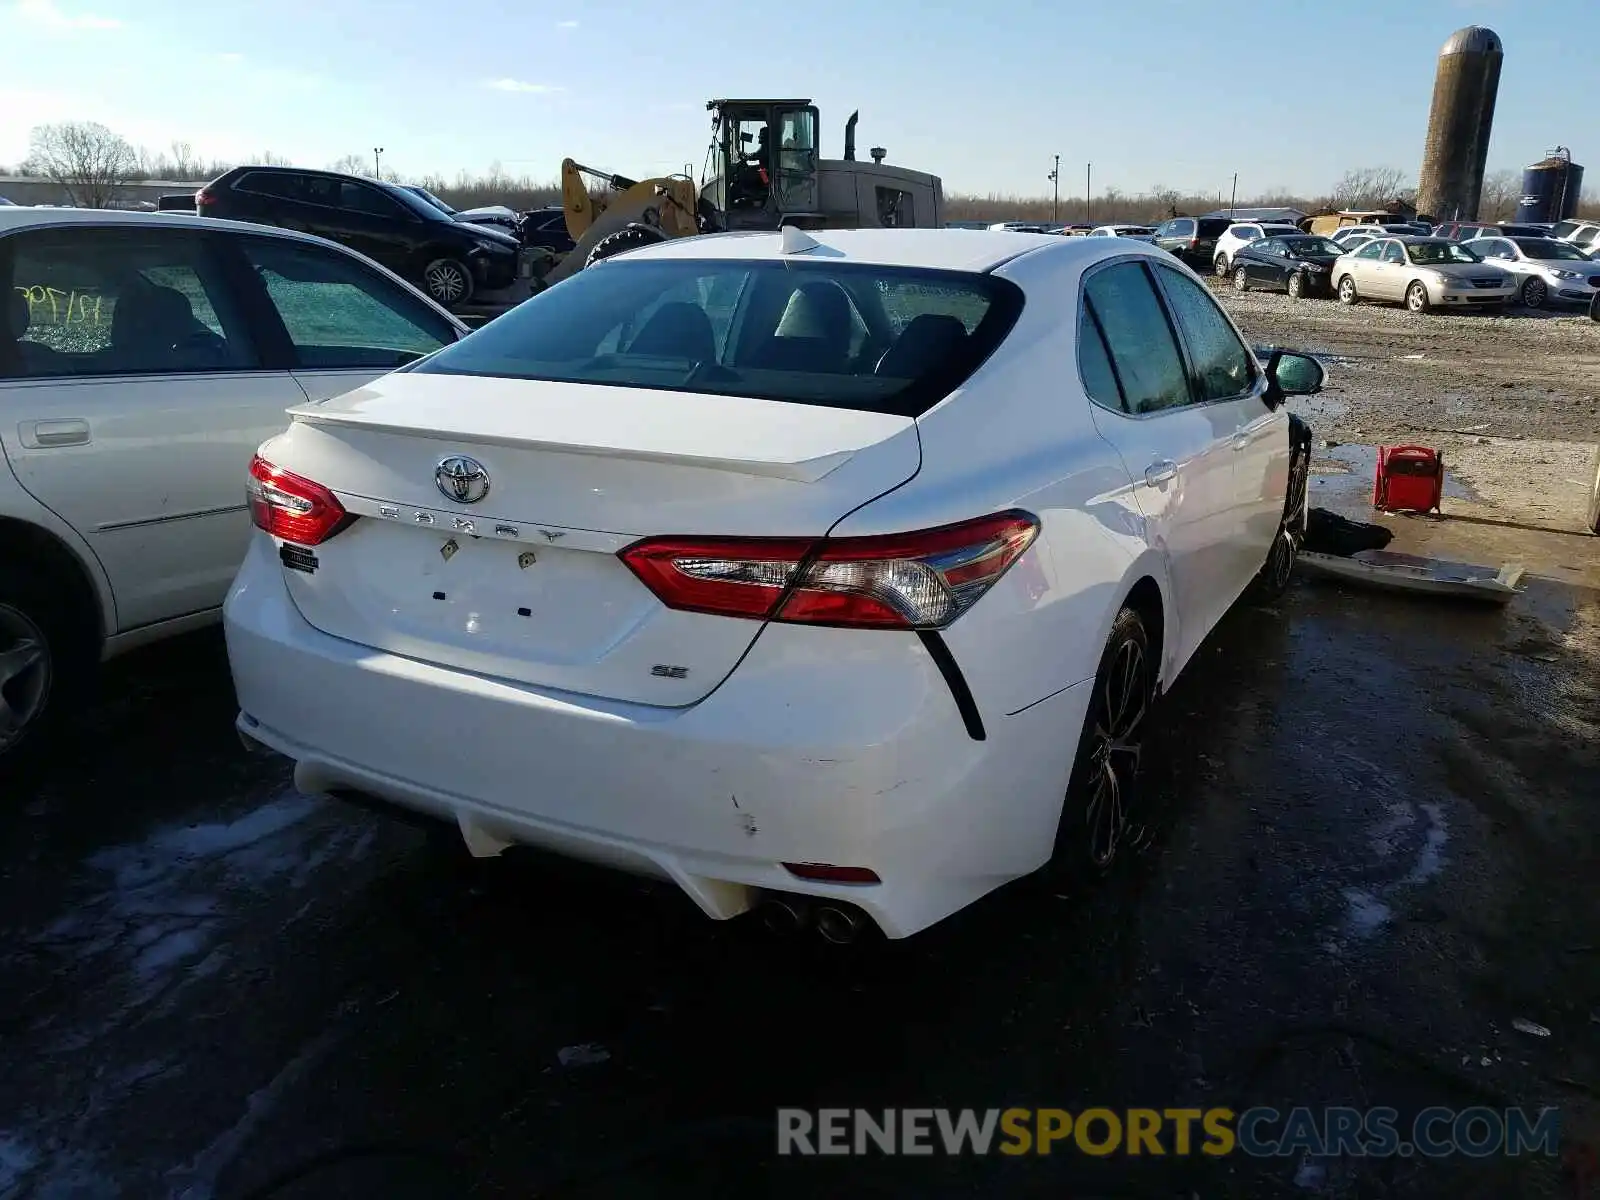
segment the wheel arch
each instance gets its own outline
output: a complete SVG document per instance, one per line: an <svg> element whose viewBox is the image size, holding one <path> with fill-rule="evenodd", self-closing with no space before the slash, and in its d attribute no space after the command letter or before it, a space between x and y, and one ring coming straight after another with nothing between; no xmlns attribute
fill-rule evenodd
<svg viewBox="0 0 1600 1200"><path fill-rule="evenodd" d="M55 533L32 523L18 519L0 516L0 561L21 559L33 564L63 586L68 603L76 610L75 615L87 625L100 646L116 627L114 601L108 585L80 552Z"/></svg>
<svg viewBox="0 0 1600 1200"><path fill-rule="evenodd" d="M1170 643L1167 629L1168 607L1161 585L1152 574L1144 573L1134 580L1119 607L1130 607L1138 613L1152 642L1155 659L1158 665L1157 684L1164 691L1167 685L1166 648Z"/></svg>

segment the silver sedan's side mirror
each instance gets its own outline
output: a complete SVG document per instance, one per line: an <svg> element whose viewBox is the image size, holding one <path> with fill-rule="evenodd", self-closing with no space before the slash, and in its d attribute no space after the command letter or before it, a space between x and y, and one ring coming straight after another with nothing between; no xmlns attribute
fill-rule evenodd
<svg viewBox="0 0 1600 1200"><path fill-rule="evenodd" d="M1315 394L1321 390L1327 378L1326 368L1313 356L1273 348L1268 352L1265 367L1267 386L1263 399L1270 408L1277 409L1291 396Z"/></svg>
<svg viewBox="0 0 1600 1200"><path fill-rule="evenodd" d="M1317 359L1309 355L1287 352L1279 352L1271 372L1283 394L1287 396L1315 394L1321 390L1327 378L1327 371Z"/></svg>

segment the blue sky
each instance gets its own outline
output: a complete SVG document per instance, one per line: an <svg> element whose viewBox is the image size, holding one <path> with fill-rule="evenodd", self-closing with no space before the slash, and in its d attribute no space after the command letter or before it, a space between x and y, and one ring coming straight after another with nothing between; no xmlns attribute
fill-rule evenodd
<svg viewBox="0 0 1600 1200"><path fill-rule="evenodd" d="M1593 93L1595 0L1349 0L1269 6L1147 0L1082 7L1017 0L999 7L941 0L816 0L803 6L679 5L652 0L591 0L559 6L536 0L366 0L281 0L232 8L223 0L0 0L0 165L22 159L34 123L97 119L153 149L182 138L204 155L240 159L268 150L312 166L383 145L385 174L481 172L498 160L509 173L554 178L563 156L635 177L700 164L709 137L703 95L812 96L822 110L824 156L838 157L845 118L858 107L860 147L887 146L890 162L939 173L948 191L1047 193L1051 155L1061 153L1064 190L1077 195L1090 160L1096 187L1226 189L1235 170L1242 195L1277 187L1322 192L1348 167L1387 165L1417 171L1437 52L1452 30L1487 23L1508 47L1490 156L1490 168L1529 164L1560 141L1600 176L1600 133L1580 91L1557 92L1560 79Z"/></svg>

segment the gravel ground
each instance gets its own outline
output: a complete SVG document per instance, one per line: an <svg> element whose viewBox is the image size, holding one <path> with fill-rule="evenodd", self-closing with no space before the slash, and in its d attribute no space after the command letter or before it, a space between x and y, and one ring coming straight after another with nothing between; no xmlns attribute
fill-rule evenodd
<svg viewBox="0 0 1600 1200"><path fill-rule="evenodd" d="M1351 308L1330 299L1291 300L1279 293L1238 293L1223 281L1212 279L1213 290L1252 340L1322 355L1331 373L1325 393L1296 405L1313 423L1323 452L1343 446L1419 443L1445 450L1447 466L1466 490L1452 499L1458 504L1486 504L1532 524L1563 529L1578 529L1586 511L1600 429L1600 326L1579 311L1536 312L1514 308L1504 315L1447 313L1416 316L1397 306L1364 303ZM1352 469L1372 470L1360 457Z"/></svg>

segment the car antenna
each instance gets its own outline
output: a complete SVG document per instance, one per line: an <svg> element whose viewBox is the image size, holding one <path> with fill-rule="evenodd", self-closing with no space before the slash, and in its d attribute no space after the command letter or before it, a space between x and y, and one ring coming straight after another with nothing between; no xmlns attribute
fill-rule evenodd
<svg viewBox="0 0 1600 1200"><path fill-rule="evenodd" d="M819 248L821 244L795 225L784 225L781 232L780 253L786 255L803 253Z"/></svg>

